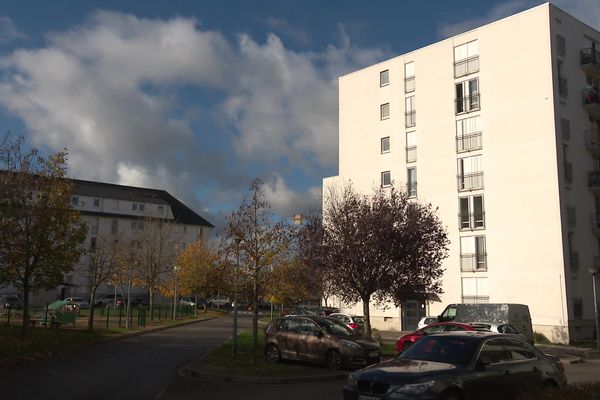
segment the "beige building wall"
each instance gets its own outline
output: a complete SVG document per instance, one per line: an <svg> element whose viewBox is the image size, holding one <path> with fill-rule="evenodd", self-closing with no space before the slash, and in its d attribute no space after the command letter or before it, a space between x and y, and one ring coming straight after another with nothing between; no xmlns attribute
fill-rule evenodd
<svg viewBox="0 0 600 400"><path fill-rule="evenodd" d="M417 168L417 200L439 208L439 215L447 229L451 241L449 258L444 261L442 302L429 303L427 314L438 315L448 303L462 302L465 279L480 278L483 301L494 303L523 303L529 305L535 330L555 341L568 342L569 334L581 337L592 335L593 303L591 299L591 277L582 266L577 273L570 265L568 232L575 236L574 245L583 264L590 264L598 253L598 244L588 222L594 210L594 197L587 187L587 171L594 168L594 158L585 150L584 129L589 125L588 116L581 103L581 92L587 81L579 63L579 51L586 47L584 34L600 40L599 33L547 3L537 7L479 28L341 77L339 81L339 176L323 179L324 189L350 179L358 190L368 192L381 184L381 172L390 171L394 186L405 188L408 166ZM461 237L486 235L487 271L461 272ZM459 197L484 195L485 229L459 230ZM458 191L458 158L480 156L484 188L470 191ZM456 120L479 116L482 148L457 154ZM479 71L459 78L454 78L454 47L474 41L478 43ZM468 113L456 114L456 83L478 77L480 109ZM400 310L393 307L385 311L371 310L373 326L380 329L401 329ZM415 96L416 125L406 129L405 97ZM406 162L406 133L416 131L416 162ZM410 93L404 93L405 63L413 63L416 89ZM558 59L562 75L568 78L569 96L559 96L558 84ZM556 55L556 33L566 38L567 50L563 58ZM583 300L583 316L574 318L572 301L575 296ZM561 118L570 119L571 137L565 141L561 132ZM576 208L577 226L567 225L567 206ZM380 71L389 70L389 84L380 88ZM381 154L381 138L390 137L390 152ZM382 120L379 106L389 103L390 117ZM565 164L573 163L573 180L566 180ZM340 303L343 309L362 314L362 305L346 306Z"/></svg>

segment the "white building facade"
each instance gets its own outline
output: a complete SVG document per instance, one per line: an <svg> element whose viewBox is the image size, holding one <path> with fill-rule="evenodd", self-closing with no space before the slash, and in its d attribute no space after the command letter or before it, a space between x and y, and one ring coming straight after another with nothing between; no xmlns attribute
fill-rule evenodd
<svg viewBox="0 0 600 400"><path fill-rule="evenodd" d="M373 327L383 329L413 329L419 316L426 314L438 315L447 304L466 302L521 303L529 305L535 330L556 342L594 337L594 310L591 275L586 269L600 262L600 33L550 4L545 4L341 77L339 81L339 176L323 179L324 189L351 180L356 188L367 193L379 185L405 188L411 197L439 208L438 213L451 238L450 255L444 262L442 302L407 302L401 309L371 310ZM349 306L338 304L345 310L362 313L362 305Z"/></svg>

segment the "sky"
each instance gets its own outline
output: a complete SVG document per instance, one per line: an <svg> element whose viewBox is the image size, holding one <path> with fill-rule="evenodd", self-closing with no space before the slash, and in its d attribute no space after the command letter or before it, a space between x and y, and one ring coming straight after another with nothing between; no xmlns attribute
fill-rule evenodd
<svg viewBox="0 0 600 400"><path fill-rule="evenodd" d="M22 1L0 0L0 132L24 136L28 145L50 152L69 150L69 176L73 178L168 190L220 229L228 215L238 207L253 178L261 178L274 212L282 218L320 208L322 178L338 174L338 77L362 68L543 3L531 0L378 1L330 0L204 0L88 1L84 0ZM600 31L600 0L556 0L552 3Z"/></svg>

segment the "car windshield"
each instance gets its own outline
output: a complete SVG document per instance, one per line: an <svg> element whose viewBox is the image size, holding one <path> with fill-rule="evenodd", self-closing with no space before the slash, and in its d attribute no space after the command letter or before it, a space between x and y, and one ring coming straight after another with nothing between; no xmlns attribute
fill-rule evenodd
<svg viewBox="0 0 600 400"><path fill-rule="evenodd" d="M314 320L322 329L331 334L337 336L350 336L354 334L344 325L334 320L322 318L319 318Z"/></svg>
<svg viewBox="0 0 600 400"><path fill-rule="evenodd" d="M364 318L361 316L356 316L354 317L353 318L355 323L358 324L364 324Z"/></svg>
<svg viewBox="0 0 600 400"><path fill-rule="evenodd" d="M425 337L418 341L398 357L404 359L440 362L458 365L467 365L473 357L478 345L477 341L466 338L450 336L433 336Z"/></svg>

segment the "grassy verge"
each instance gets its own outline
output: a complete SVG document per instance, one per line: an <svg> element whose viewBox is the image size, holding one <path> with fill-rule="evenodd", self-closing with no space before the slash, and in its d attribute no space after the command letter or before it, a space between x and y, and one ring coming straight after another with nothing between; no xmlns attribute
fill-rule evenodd
<svg viewBox="0 0 600 400"><path fill-rule="evenodd" d="M233 376L262 377L298 377L322 374L326 369L320 366L296 362L283 361L277 364L270 364L266 362L263 354L264 346L264 337L263 333L260 329L259 331L255 356L258 364L254 367L251 364L251 344L252 336L250 331L244 331L238 334L237 351L237 355L234 359L232 355L232 342L229 340L202 359L202 368L203 372Z"/></svg>
<svg viewBox="0 0 600 400"><path fill-rule="evenodd" d="M0 324L0 368L11 366L24 361L47 357L54 354L77 350L81 347L119 336L142 331L149 331L157 328L170 326L190 321L201 320L218 316L223 314L214 312L198 313L197 319L193 317L185 319L155 321L151 323L147 321L146 327L135 327L130 329L114 327L107 329L95 329L91 331L86 331L84 323L78 323L76 328L69 326L59 329L49 329L38 327L28 329L28 334L25 338L20 336L21 326Z"/></svg>

